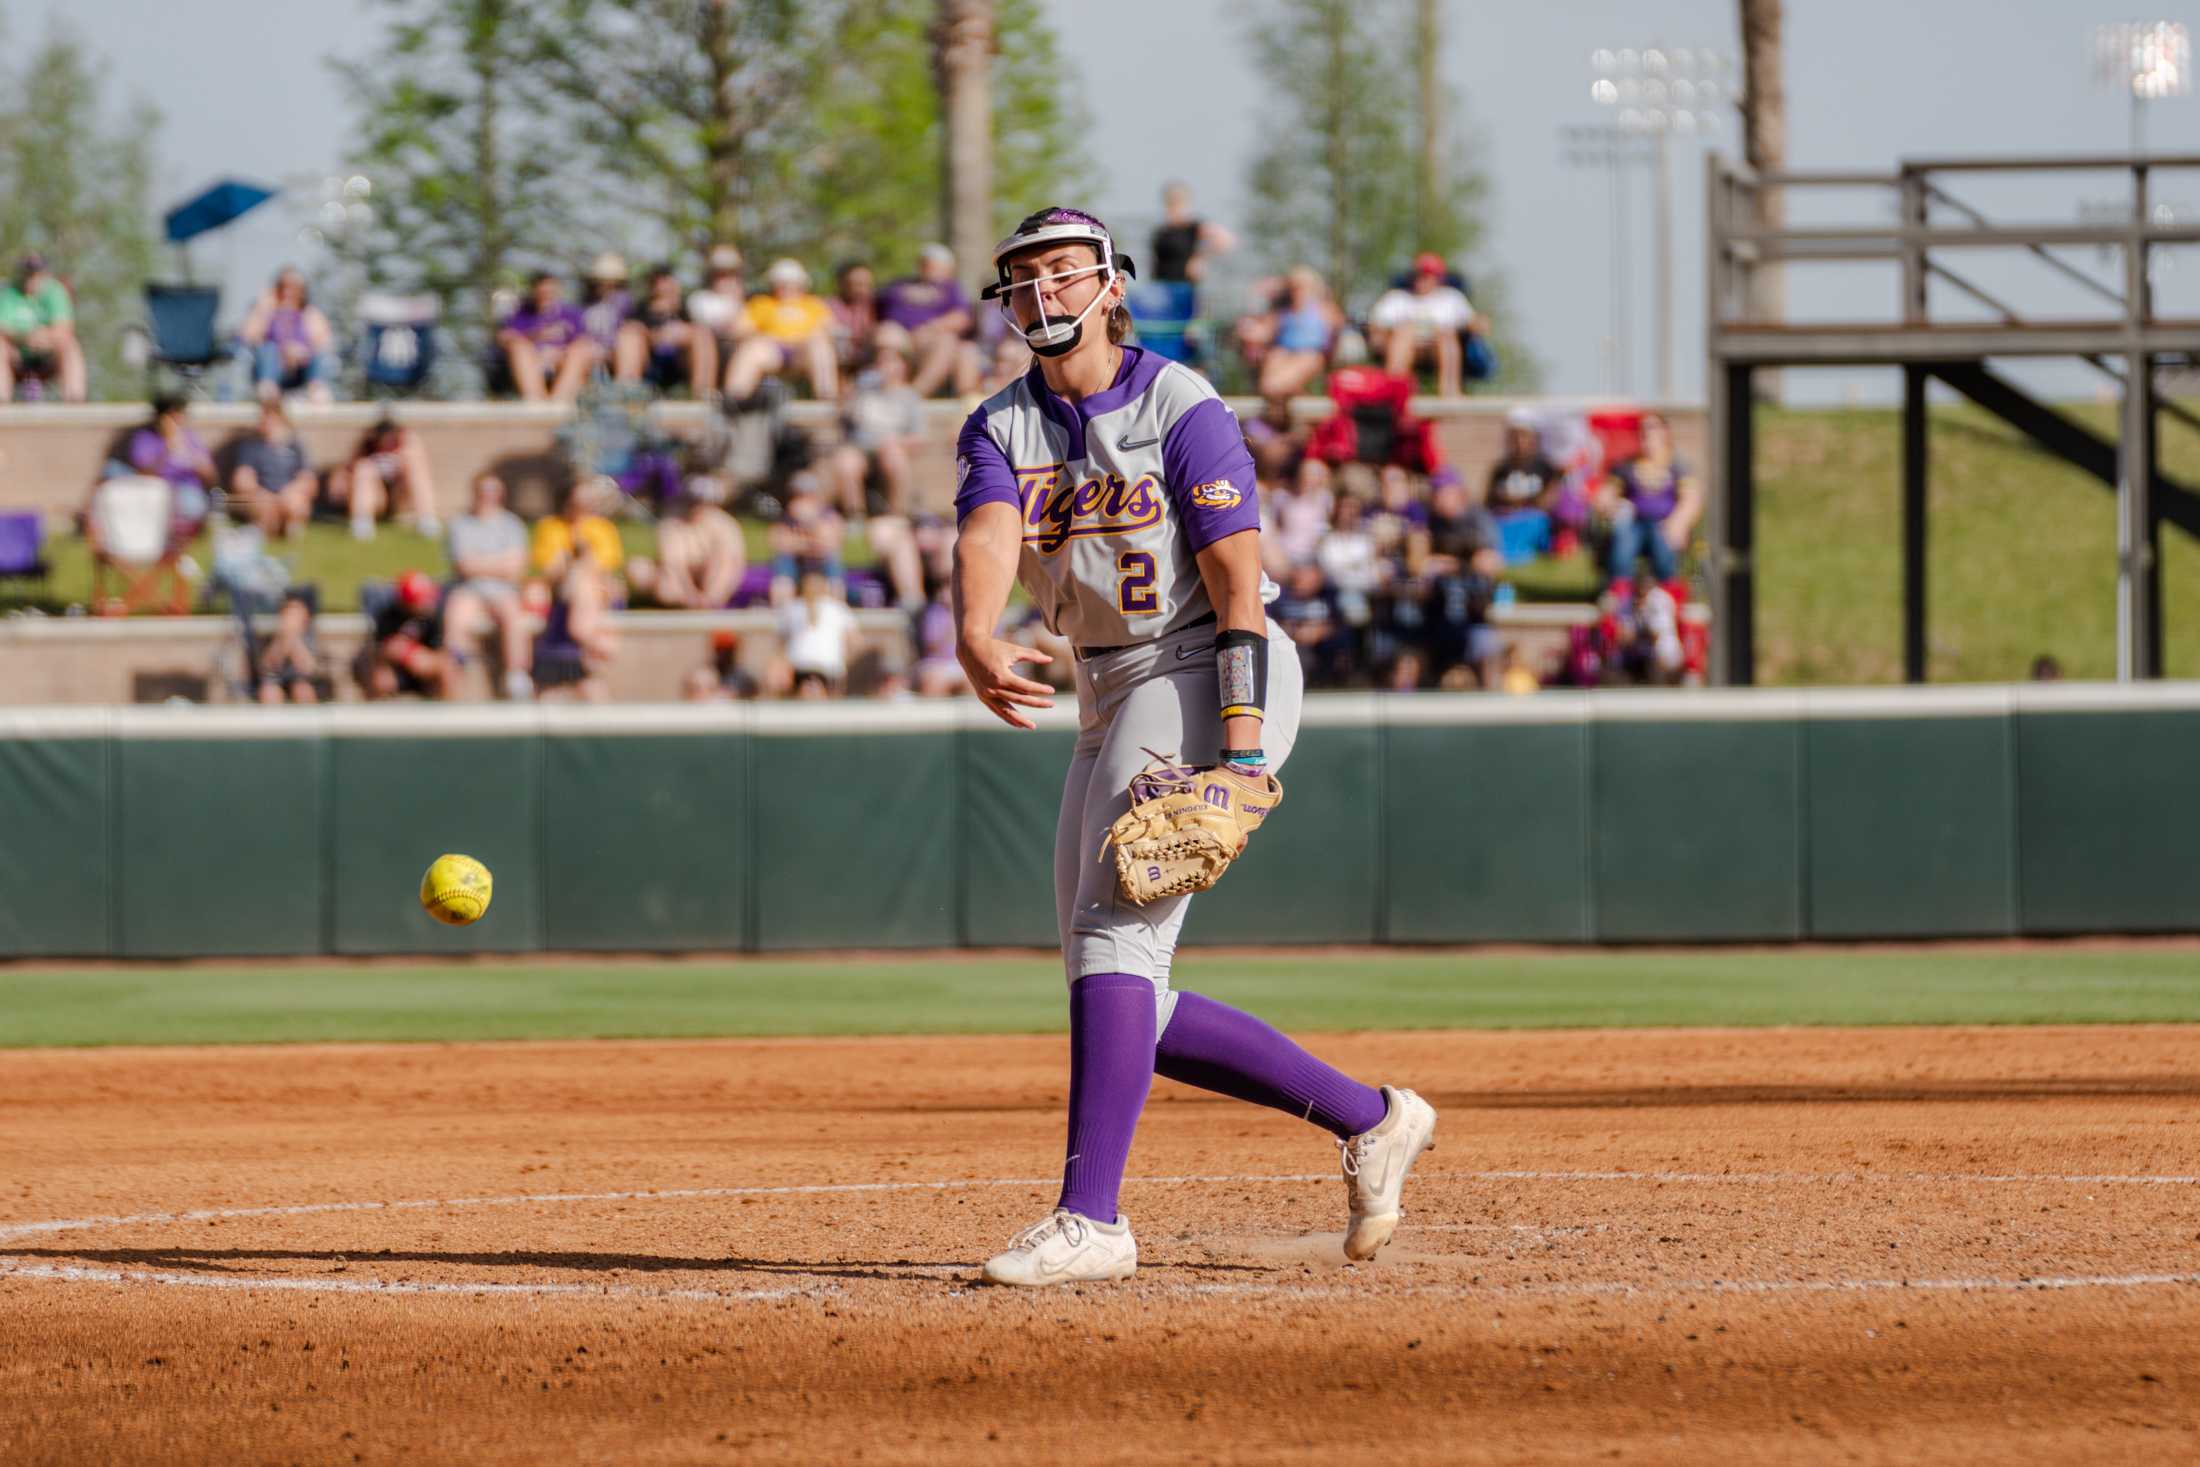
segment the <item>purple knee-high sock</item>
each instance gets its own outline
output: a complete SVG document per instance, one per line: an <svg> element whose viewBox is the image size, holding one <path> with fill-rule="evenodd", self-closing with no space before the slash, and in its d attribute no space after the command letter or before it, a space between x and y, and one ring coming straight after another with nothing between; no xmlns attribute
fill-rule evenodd
<svg viewBox="0 0 2200 1467"><path fill-rule="evenodd" d="M1378 1126L1388 1111L1380 1091L1354 1080L1316 1058L1273 1027L1255 1017L1196 993L1179 990L1173 1016L1159 1039L1155 1070L1167 1078L1294 1114L1345 1138Z"/></svg>
<svg viewBox="0 0 2200 1467"><path fill-rule="evenodd" d="M1071 1072L1067 1152L1059 1206L1106 1223L1116 1220L1119 1192L1135 1128L1150 1088L1155 1065L1156 998L1153 984L1144 978L1118 972L1080 977L1070 989Z"/></svg>

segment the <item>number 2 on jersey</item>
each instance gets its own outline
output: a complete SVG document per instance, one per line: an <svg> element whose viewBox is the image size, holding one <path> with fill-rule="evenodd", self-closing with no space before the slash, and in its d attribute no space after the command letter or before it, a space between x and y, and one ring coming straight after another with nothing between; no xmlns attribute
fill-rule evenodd
<svg viewBox="0 0 2200 1467"><path fill-rule="evenodd" d="M1154 554L1143 551L1127 551L1118 556L1118 568L1122 575L1118 590L1118 608L1124 615L1150 615L1158 611L1158 594L1156 588L1157 570Z"/></svg>

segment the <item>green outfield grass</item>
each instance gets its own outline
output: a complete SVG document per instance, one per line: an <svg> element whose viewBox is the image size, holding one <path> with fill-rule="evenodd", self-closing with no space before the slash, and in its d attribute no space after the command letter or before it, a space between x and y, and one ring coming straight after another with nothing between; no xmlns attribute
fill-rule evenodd
<svg viewBox="0 0 2200 1467"><path fill-rule="evenodd" d="M1059 965L1042 956L912 960L588 961L422 964L80 968L0 967L0 1047L68 1045L1046 1032L1065 1026ZM2012 952L1947 950L1537 954L1375 953L1347 956L1186 955L1178 981L1297 1030L2200 1021L2200 952L2159 947L2122 951L2044 947Z"/></svg>

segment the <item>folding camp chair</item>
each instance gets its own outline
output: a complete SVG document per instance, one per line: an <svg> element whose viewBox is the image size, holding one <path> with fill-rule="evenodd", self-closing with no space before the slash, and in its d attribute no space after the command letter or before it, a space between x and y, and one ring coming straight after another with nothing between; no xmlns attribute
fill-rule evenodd
<svg viewBox="0 0 2200 1467"><path fill-rule="evenodd" d="M397 296L375 293L362 296L357 310L363 327L361 345L363 374L369 396L407 396L421 392L435 366L439 348L437 303L433 296Z"/></svg>
<svg viewBox="0 0 2200 1467"><path fill-rule="evenodd" d="M190 607L191 587L179 568L182 547L173 534L174 488L167 481L150 476L128 475L105 480L94 488L86 523L93 554L92 600L99 615L120 615L150 607L171 615L183 615ZM118 580L122 586L118 595L109 588Z"/></svg>
<svg viewBox="0 0 2200 1467"><path fill-rule="evenodd" d="M145 288L149 340L147 347L148 397L154 396L158 369L166 367L195 389L207 370L222 363L229 355L226 346L218 337L216 326L221 294L215 287L148 283Z"/></svg>

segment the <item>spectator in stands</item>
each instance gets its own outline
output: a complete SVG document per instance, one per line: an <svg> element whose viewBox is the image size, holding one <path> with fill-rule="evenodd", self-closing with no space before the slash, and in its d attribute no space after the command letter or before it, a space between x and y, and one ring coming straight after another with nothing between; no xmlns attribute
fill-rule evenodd
<svg viewBox="0 0 2200 1467"><path fill-rule="evenodd" d="M1169 181L1162 190L1164 217L1152 236L1152 281L1197 284L1204 278L1210 257L1235 249L1236 240L1229 230L1215 221L1198 218L1189 185L1181 181Z"/></svg>
<svg viewBox="0 0 2200 1467"><path fill-rule="evenodd" d="M1616 586L1602 599L1616 629L1610 668L1633 683L1665 686L1679 683L1684 669L1685 655L1680 635L1678 604L1647 566L1636 566L1630 583Z"/></svg>
<svg viewBox="0 0 2200 1467"><path fill-rule="evenodd" d="M913 637L917 656L912 681L915 693L922 697L948 697L970 691L968 676L956 655L955 621L949 579L928 575L925 601L913 619Z"/></svg>
<svg viewBox="0 0 2200 1467"><path fill-rule="evenodd" d="M624 256L614 251L604 251L592 261L584 277L581 313L584 331L595 346L598 360L607 363L614 361L620 335L632 313L633 301L630 269Z"/></svg>
<svg viewBox="0 0 2200 1467"><path fill-rule="evenodd" d="M728 243L715 246L707 257L705 285L689 294L687 304L690 321L713 334L719 362L730 363L736 344L750 333L745 317L747 296L741 275L743 259L738 248Z"/></svg>
<svg viewBox="0 0 2200 1467"><path fill-rule="evenodd" d="M1530 511L1552 512L1564 480L1564 471L1543 453L1539 434L1533 424L1515 420L1508 424L1505 455L1491 468L1485 496L1485 506L1498 517Z"/></svg>
<svg viewBox="0 0 2200 1467"><path fill-rule="evenodd" d="M804 569L798 585L798 594L779 609L779 628L783 642L784 688L796 698L831 698L844 691L848 667L849 642L856 625L854 615L823 568Z"/></svg>
<svg viewBox="0 0 2200 1467"><path fill-rule="evenodd" d="M822 571L835 586L843 583L843 551L846 529L844 518L824 499L823 486L815 474L797 473L789 483L789 493L781 519L769 528L768 541L773 557L770 598L775 605L783 604L796 593L800 576L812 568Z"/></svg>
<svg viewBox="0 0 2200 1467"><path fill-rule="evenodd" d="M695 475L687 480L674 513L658 521L655 558L636 555L627 566L627 581L634 592L665 608L697 610L721 609L731 604L747 563L740 524L722 507L728 493L726 482L717 476Z"/></svg>
<svg viewBox="0 0 2200 1467"><path fill-rule="evenodd" d="M331 505L348 515L354 539L372 540L377 522L385 513L396 513L400 505L419 533L432 537L440 531L440 520L432 469L424 444L417 433L385 414L363 434L347 461L328 476Z"/></svg>
<svg viewBox="0 0 2200 1467"><path fill-rule="evenodd" d="M1320 567L1309 560L1290 569L1277 599L1270 605L1270 614L1291 637L1298 650L1307 685L1317 687L1341 686L1349 679L1351 635L1338 613L1334 597L1326 586Z"/></svg>
<svg viewBox="0 0 2200 1467"><path fill-rule="evenodd" d="M1440 255L1425 252L1415 259L1410 284L1389 290L1377 300L1368 317L1372 349L1382 358L1386 372L1399 376L1412 376L1421 363L1433 366L1439 396L1458 396L1462 391L1463 351L1461 334L1484 325L1464 293L1446 282L1447 267Z"/></svg>
<svg viewBox="0 0 2200 1467"><path fill-rule="evenodd" d="M490 632L496 636L506 696L517 701L531 696L532 625L522 597L522 578L527 568L528 534L525 524L506 506L507 488L497 475L484 471L474 478L469 511L451 519L446 547L452 574L443 607L448 639L453 646L470 647Z"/></svg>
<svg viewBox="0 0 2200 1467"><path fill-rule="evenodd" d="M875 475L880 491L879 506L886 514L903 514L909 501L912 456L921 443L924 426L923 404L909 382L907 361L897 352L881 351L871 366L852 377L842 405L843 442L827 456L824 469L833 482L833 500L849 517L865 516L870 506L866 488Z"/></svg>
<svg viewBox="0 0 2200 1467"><path fill-rule="evenodd" d="M875 338L879 323L879 308L874 271L863 261L849 260L839 265L835 272L836 292L829 304L832 313L836 352L844 374L855 370L871 359L875 349Z"/></svg>
<svg viewBox="0 0 2200 1467"><path fill-rule="evenodd" d="M1022 337L1012 332L1005 332L995 341L990 355L985 357L986 367L977 389L977 395L989 396L1007 386L1026 374L1032 365L1033 355Z"/></svg>
<svg viewBox="0 0 2200 1467"><path fill-rule="evenodd" d="M740 665L740 635L729 627L711 632L708 660L690 671L683 680L682 695L685 701L751 701L759 695L758 680Z"/></svg>
<svg viewBox="0 0 2200 1467"><path fill-rule="evenodd" d="M320 701L320 656L315 634L312 592L306 587L292 587L285 593L277 615L276 629L259 654L254 695L259 703L279 705L288 702L311 704Z"/></svg>
<svg viewBox="0 0 2200 1467"><path fill-rule="evenodd" d="M555 697L567 694L587 703L609 700L608 672L616 653L617 637L610 621L609 581L583 557L574 562L554 592L543 614L543 627L534 644L533 683L538 697Z"/></svg>
<svg viewBox="0 0 2200 1467"><path fill-rule="evenodd" d="M499 326L496 339L499 354L492 375L491 390L515 390L527 401L576 399L602 357L580 309L564 299L563 284L555 274L543 270L531 278L526 299Z"/></svg>
<svg viewBox="0 0 2200 1467"><path fill-rule="evenodd" d="M620 382L647 382L665 393L685 384L698 401L711 396L719 379L717 341L712 331L694 323L677 274L668 263L651 269L642 301L618 331L613 373Z"/></svg>
<svg viewBox="0 0 2200 1467"><path fill-rule="evenodd" d="M255 302L239 329L238 339L252 356L254 389L263 399L301 390L315 404L330 402L337 366L333 330L325 314L311 304L305 275L295 267L284 267Z"/></svg>
<svg viewBox="0 0 2200 1467"><path fill-rule="evenodd" d="M124 449L130 471L167 481L173 490L175 538L179 544L195 537L211 510L211 492L217 480L216 467L201 438L185 423L186 403L175 395L154 398L151 423L133 432Z"/></svg>
<svg viewBox="0 0 2200 1467"><path fill-rule="evenodd" d="M1291 270L1273 294L1270 310L1244 319L1238 325L1239 348L1256 370L1258 392L1269 405L1287 405L1289 398L1308 391L1326 369L1343 317L1317 272L1303 264Z"/></svg>
<svg viewBox="0 0 2200 1467"><path fill-rule="evenodd" d="M1600 506L1613 525L1608 570L1613 581L1631 578L1636 561L1646 553L1659 582L1671 581L1678 573L1680 553L1686 549L1703 506L1702 482L1685 462L1675 457L1669 423L1657 412L1645 412L1641 420L1639 453L1616 468L1608 481Z"/></svg>
<svg viewBox="0 0 2200 1467"><path fill-rule="evenodd" d="M957 278L955 254L944 244L928 243L920 251L918 273L889 283L879 292L877 346L880 353L894 352L910 359L910 385L918 397L929 397L949 384L958 395L974 393L981 374L979 351L972 337L975 316L968 294Z"/></svg>
<svg viewBox="0 0 2200 1467"><path fill-rule="evenodd" d="M838 371L832 331L832 314L825 302L810 291L808 272L798 260L784 258L775 262L766 274L769 294L748 300L743 317L754 334L737 347L728 370L726 393L736 403L745 402L756 392L766 375L799 370L817 398L831 400L838 396Z"/></svg>
<svg viewBox="0 0 2200 1467"><path fill-rule="evenodd" d="M1388 567L1367 524L1363 501L1353 494L1343 494L1335 497L1330 525L1317 545L1315 558L1341 618L1354 632L1364 634L1372 619L1374 598L1388 582Z"/></svg>
<svg viewBox="0 0 2200 1467"><path fill-rule="evenodd" d="M565 580L574 564L585 561L605 579L605 597L615 601L626 558L618 529L606 515L622 501L617 485L601 475L575 482L564 496L559 515L541 519L535 525L529 557L533 571L554 586Z"/></svg>
<svg viewBox="0 0 2200 1467"><path fill-rule="evenodd" d="M30 385L52 377L63 401L80 403L87 399L88 381L85 355L74 330L74 306L69 290L51 273L43 257L32 252L20 260L13 278L0 288L0 405L13 400L18 384Z"/></svg>
<svg viewBox="0 0 2200 1467"><path fill-rule="evenodd" d="M306 451L277 396L264 398L254 433L239 446L230 485L232 498L270 540L280 536L301 537L310 518L320 482Z"/></svg>
<svg viewBox="0 0 2200 1467"><path fill-rule="evenodd" d="M430 576L414 569L399 576L387 603L373 615L369 637L359 656L356 671L361 690L368 699L383 699L405 695L447 700L455 690L461 659L445 650L440 588Z"/></svg>
<svg viewBox="0 0 2200 1467"><path fill-rule="evenodd" d="M1446 475L1431 487L1427 528L1408 537L1407 573L1425 589L1423 620L1433 659L1444 675L1457 666L1469 667L1482 687L1495 686L1499 643L1486 618L1504 568L1495 522L1485 509L1473 503L1457 475Z"/></svg>
<svg viewBox="0 0 2200 1467"><path fill-rule="evenodd" d="M1261 537L1271 576L1281 583L1290 568L1314 562L1318 547L1332 520L1335 498L1332 488L1332 471L1327 463L1309 456L1300 462L1291 487L1263 496L1264 532Z"/></svg>

